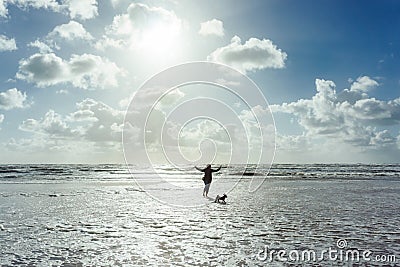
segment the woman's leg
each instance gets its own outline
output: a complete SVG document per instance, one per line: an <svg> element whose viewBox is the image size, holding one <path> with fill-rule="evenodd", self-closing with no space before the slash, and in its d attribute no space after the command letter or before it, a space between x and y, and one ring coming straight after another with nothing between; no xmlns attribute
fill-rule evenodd
<svg viewBox="0 0 400 267"><path fill-rule="evenodd" d="M208 195L209 190L210 186L211 183L207 183L209 184L206 184L204 189L205 193L206 198Z"/></svg>

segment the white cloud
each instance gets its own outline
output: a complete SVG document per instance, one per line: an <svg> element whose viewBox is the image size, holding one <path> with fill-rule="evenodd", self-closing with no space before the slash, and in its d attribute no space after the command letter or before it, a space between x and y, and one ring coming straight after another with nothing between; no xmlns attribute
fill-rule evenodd
<svg viewBox="0 0 400 267"><path fill-rule="evenodd" d="M7 17L8 13L8 5L15 5L20 8L25 9L32 8L39 9L41 8L57 12L61 12L62 10L62 5L61 5L55 0L0 0L0 16L5 17Z"/></svg>
<svg viewBox="0 0 400 267"><path fill-rule="evenodd" d="M30 42L28 45L28 46L33 47L35 47L39 49L40 53L49 53L53 52L53 48L49 47L52 45L50 44L46 44L46 43L39 40L35 40L34 42Z"/></svg>
<svg viewBox="0 0 400 267"><path fill-rule="evenodd" d="M303 134L301 135L289 135L277 134L276 137L277 150L280 151L291 151L304 152L311 149L313 145L312 144L309 137Z"/></svg>
<svg viewBox="0 0 400 267"><path fill-rule="evenodd" d="M118 104L119 104L119 107L123 109L127 109L132 99L132 97L128 97L128 98L121 99Z"/></svg>
<svg viewBox="0 0 400 267"><path fill-rule="evenodd" d="M111 46L119 48L122 46L130 48L147 47L158 47L165 46L174 41L180 33L182 29L182 22L173 11L169 11L160 7L151 7L145 4L137 3L133 3L129 5L126 13L115 16L111 25L106 27L106 35L96 44L96 48L100 49L104 49Z"/></svg>
<svg viewBox="0 0 400 267"><path fill-rule="evenodd" d="M6 3L5 1L7 0L0 0L0 17L6 17L8 13L7 6L6 8Z"/></svg>
<svg viewBox="0 0 400 267"><path fill-rule="evenodd" d="M122 0L111 0L111 3L114 8L120 4L121 1L122 3Z"/></svg>
<svg viewBox="0 0 400 267"><path fill-rule="evenodd" d="M55 0L9 0L8 3L17 5L18 6L24 8L32 7L37 9L42 8L57 11L61 8L60 7L59 3Z"/></svg>
<svg viewBox="0 0 400 267"><path fill-rule="evenodd" d="M376 81L367 76L363 76L358 78L357 79L355 82L354 81L350 88L351 91L356 91L367 92L373 89L379 85L380 84Z"/></svg>
<svg viewBox="0 0 400 267"><path fill-rule="evenodd" d="M92 88L99 88L114 87L118 85L117 76L122 74L123 72L116 64L102 57L89 54L73 55L67 62L53 53L43 54L38 53L31 56L27 59L24 59L19 62L19 70L16 76L19 80L20 79L35 83L40 87L50 86L56 84L69 82L76 87L85 89Z"/></svg>
<svg viewBox="0 0 400 267"><path fill-rule="evenodd" d="M65 95L69 94L69 91L65 89L61 89L56 91L57 94L61 94Z"/></svg>
<svg viewBox="0 0 400 267"><path fill-rule="evenodd" d="M284 68L287 54L280 49L268 39L261 40L256 38L251 38L242 45L241 40L238 36L232 38L230 45L218 48L208 56L207 60L224 63L244 72L250 71L260 70L268 68Z"/></svg>
<svg viewBox="0 0 400 267"><path fill-rule="evenodd" d="M21 160L24 155L28 155L26 159L32 161L32 155L34 155L33 159L38 161L73 162L119 162L123 161L121 144L123 119L124 112L115 109L99 101L91 99L86 99L76 104L76 111L64 116L50 109L42 118L36 119L31 118L25 120L20 124L19 129L23 131L31 133L31 137L17 139L11 138L5 146L11 152L23 152L23 154L17 154L17 160ZM52 158L47 157L50 153Z"/></svg>
<svg viewBox="0 0 400 267"><path fill-rule="evenodd" d="M269 107L265 107L258 105L251 108L251 110L247 109L244 109L240 112L239 117L243 125L246 132L246 136L248 139L248 144L249 148L258 151L261 146L264 150L267 146L268 148L267 150L275 146L275 127L272 116L271 111ZM269 152L265 152L266 154Z"/></svg>
<svg viewBox="0 0 400 267"><path fill-rule="evenodd" d="M159 99L159 100L155 106L155 108L161 110L159 111L163 111L166 107L166 109L170 109L175 103L185 96L185 95L182 91L178 89L174 89L174 90L168 92L167 94L163 95L161 99Z"/></svg>
<svg viewBox="0 0 400 267"><path fill-rule="evenodd" d="M63 119L61 115L57 113L53 110L49 110L44 117L39 120L32 119L28 119L22 122L22 123L19 127L19 129L24 131L31 132L38 134L43 134L47 135L51 138L68 138L79 135L78 131L74 130L68 125L66 123Z"/></svg>
<svg viewBox="0 0 400 267"><path fill-rule="evenodd" d="M156 103L155 107L159 109L167 108L174 104L186 95L183 92L177 88L169 91L164 88L155 87L157 88L148 88L144 91L141 91L140 94L135 94L134 96L135 106L132 108L139 109L145 107L149 107ZM129 105L133 98L130 98L122 101L121 104L125 104ZM162 97L159 99L160 95Z"/></svg>
<svg viewBox="0 0 400 267"><path fill-rule="evenodd" d="M384 130L376 133L371 139L371 145L378 146L378 147L393 146L396 142L396 138L395 138L390 134L388 130Z"/></svg>
<svg viewBox="0 0 400 267"><path fill-rule="evenodd" d="M383 101L377 100L374 98L370 98L366 99L357 100L354 105L350 107L346 106L346 107L353 116L359 119L368 120L375 120L390 119L392 116L392 111L398 109L400 112L400 106L396 107L396 102L390 102L390 103Z"/></svg>
<svg viewBox="0 0 400 267"><path fill-rule="evenodd" d="M17 88L13 88L4 92L0 92L0 109L8 110L16 108L24 108L28 106L29 105L25 102L27 101L27 96L25 92L20 92Z"/></svg>
<svg viewBox="0 0 400 267"><path fill-rule="evenodd" d="M207 21L200 24L200 27L199 34L205 36L209 35L213 35L220 36L220 37L224 36L224 32L223 23L222 21L216 19L212 19L212 20Z"/></svg>
<svg viewBox="0 0 400 267"><path fill-rule="evenodd" d="M73 121L96 121L99 120L95 117L94 116L94 112L90 110L79 110L70 114L69 119Z"/></svg>
<svg viewBox="0 0 400 267"><path fill-rule="evenodd" d="M200 141L206 138L215 142L220 143L231 144L230 136L229 136L227 131L224 127L217 123L211 120L202 120L193 127L189 127L183 128L180 138L180 145L187 146L192 148L196 148Z"/></svg>
<svg viewBox="0 0 400 267"><path fill-rule="evenodd" d="M60 50L59 44L65 41L69 41L69 42L77 40L90 41L94 39L92 35L88 32L86 30L83 25L78 22L72 20L65 24L58 25L41 40L38 39L33 42L29 42L28 46L38 48L41 54L51 53L55 50Z"/></svg>
<svg viewBox="0 0 400 267"><path fill-rule="evenodd" d="M173 11L169 11L160 7L150 7L144 4L138 3L133 3L128 6L127 13L115 16L112 24L107 29L108 34L125 35L129 35L136 31L143 31L151 27L159 27L165 24L171 24L176 25L180 27L181 21L175 14Z"/></svg>
<svg viewBox="0 0 400 267"><path fill-rule="evenodd" d="M272 110L276 112L283 112L293 114L298 120L298 122L305 130L306 135L310 138L325 137L331 140L353 144L354 146L369 147L382 147L395 143L395 138L386 130L378 130L377 127L387 125L399 125L400 121L400 98L388 101L383 101L370 98L364 92L359 99L355 99L353 95L347 94L336 93L334 82L320 79L316 79L316 87L317 93L310 99L301 99L295 102L271 106ZM351 86L357 90L364 90L373 86L377 86L377 82L365 76L356 80ZM345 100L345 96L349 96L349 100Z"/></svg>
<svg viewBox="0 0 400 267"><path fill-rule="evenodd" d="M0 123L2 123L4 119L4 115L2 114L0 114Z"/></svg>
<svg viewBox="0 0 400 267"><path fill-rule="evenodd" d="M246 108L242 110L238 115L239 122L225 122L220 120L216 121L202 118L191 122L183 127L180 124L176 125L175 134L171 134L171 137L179 138L179 144L183 150L183 153L193 160L199 157L199 148L202 153L206 153L206 159L210 157L210 152L219 156L221 160L232 162L259 162L259 160L266 162L272 159L274 149L275 131L273 124L270 123L271 113L268 108L264 108L260 106L255 106L250 110ZM212 145L206 148L202 146Z"/></svg>
<svg viewBox="0 0 400 267"><path fill-rule="evenodd" d="M79 19L84 20L93 18L98 15L97 0L64 0L60 1L54 0L0 0L0 17L7 17L8 13L8 5L14 5L22 9L34 8L37 9L44 9L56 12L68 13L72 19Z"/></svg>
<svg viewBox="0 0 400 267"><path fill-rule="evenodd" d="M70 17L74 19L75 18L81 19L84 20L93 18L97 16L98 14L97 1L95 0L65 0L64 3L68 5L68 9L70 13Z"/></svg>
<svg viewBox="0 0 400 267"><path fill-rule="evenodd" d="M99 50L105 50L105 49L110 47L119 49L124 47L126 44L126 42L122 39L117 39L111 38L105 35L102 38L95 43L94 47Z"/></svg>
<svg viewBox="0 0 400 267"><path fill-rule="evenodd" d="M17 50L17 48L16 43L14 38L11 38L11 39L4 35L0 35L0 52L6 51L10 51ZM1 12L1 8L0 10Z"/></svg>
<svg viewBox="0 0 400 267"><path fill-rule="evenodd" d="M91 34L87 32L83 25L75 21L72 20L68 23L59 25L54 28L48 35L48 37L54 38L55 37L59 37L63 39L70 40L79 39L88 40L92 40L93 38Z"/></svg>
<svg viewBox="0 0 400 267"><path fill-rule="evenodd" d="M70 114L69 119L75 121L83 121L90 122L83 129L83 137L87 140L97 142L120 142L121 140L122 129L124 114L124 112L114 109L107 105L102 102L91 99L85 99L77 104L77 111Z"/></svg>
<svg viewBox="0 0 400 267"><path fill-rule="evenodd" d="M64 154L73 152L73 155L76 156L78 149L82 147L82 143L79 147L71 147L71 143L67 143L62 139L49 139L48 136L42 135L36 135L32 138L23 138L19 139L11 138L5 146L11 152L19 151L24 153L18 155L18 159L22 157L28 153L34 153L33 159L36 160L39 152L45 151L47 155L47 153L51 153L53 159L55 152L61 152ZM48 161L49 159L45 158L38 161L44 160ZM32 162L32 157L30 157L30 162Z"/></svg>
<svg viewBox="0 0 400 267"><path fill-rule="evenodd" d="M57 113L53 110L49 110L41 119L26 119L19 127L20 130L34 133L35 138L42 139L44 135L51 139L66 139L72 142L90 141L91 142L121 142L121 138L124 112L112 108L102 102L91 99L86 99L76 104L77 110L71 113L67 116L63 116Z"/></svg>
<svg viewBox="0 0 400 267"><path fill-rule="evenodd" d="M19 64L19 71L17 74L17 78L26 80L32 82L36 82L40 86L55 84L61 82L67 78L64 77L68 76L68 64L51 52L50 54L35 54L30 57L26 59L21 60Z"/></svg>

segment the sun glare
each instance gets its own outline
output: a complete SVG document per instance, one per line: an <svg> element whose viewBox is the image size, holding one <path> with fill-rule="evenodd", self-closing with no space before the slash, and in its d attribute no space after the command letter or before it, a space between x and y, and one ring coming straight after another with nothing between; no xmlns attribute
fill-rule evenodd
<svg viewBox="0 0 400 267"><path fill-rule="evenodd" d="M147 29L143 31L140 37L139 45L141 51L146 53L149 57L169 57L176 53L179 49L181 42L181 26L178 24L172 24L168 25L161 23L155 23Z"/></svg>

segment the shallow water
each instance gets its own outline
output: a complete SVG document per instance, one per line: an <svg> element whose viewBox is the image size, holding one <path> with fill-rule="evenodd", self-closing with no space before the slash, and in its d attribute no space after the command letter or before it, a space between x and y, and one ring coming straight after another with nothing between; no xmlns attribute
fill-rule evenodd
<svg viewBox="0 0 400 267"><path fill-rule="evenodd" d="M181 174L170 168L161 167L162 173L190 187L199 185L197 198L206 204L198 208L178 208L161 204L152 198L136 185L123 166L113 165L34 165L30 166L2 166L0 178L0 266L7 266L227 266L395 266L400 263L399 195L400 191L399 165L276 165L259 190L253 193L248 192L249 179L238 180L235 174L240 167L227 168L218 176L210 191L210 197L222 193L219 188L232 188L235 183L240 182L228 194L227 205L216 204L201 196L201 181L198 173L189 171ZM326 257L321 261L281 261L275 257L272 261L261 257L266 250L314 250L317 255L330 248L338 250L337 243L339 239L345 240L347 246L341 250L353 249L371 251L370 261L333 260ZM175 191L165 190L156 183L152 188L172 199L179 195ZM376 256L388 257L394 255L397 261L377 262ZM147 169L137 169L137 176L142 177L152 173Z"/></svg>

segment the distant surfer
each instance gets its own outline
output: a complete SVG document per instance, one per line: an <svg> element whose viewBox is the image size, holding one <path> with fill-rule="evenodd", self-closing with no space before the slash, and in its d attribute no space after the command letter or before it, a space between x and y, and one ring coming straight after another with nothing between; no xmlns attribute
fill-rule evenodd
<svg viewBox="0 0 400 267"><path fill-rule="evenodd" d="M204 182L205 186L203 192L203 196L207 197L212 180L212 173L214 172L218 172L221 168L222 166L216 169L212 169L211 166L211 164L208 164L206 168L202 169L201 169L196 166L194 167L198 170L202 172L204 172L204 176L202 179Z"/></svg>

